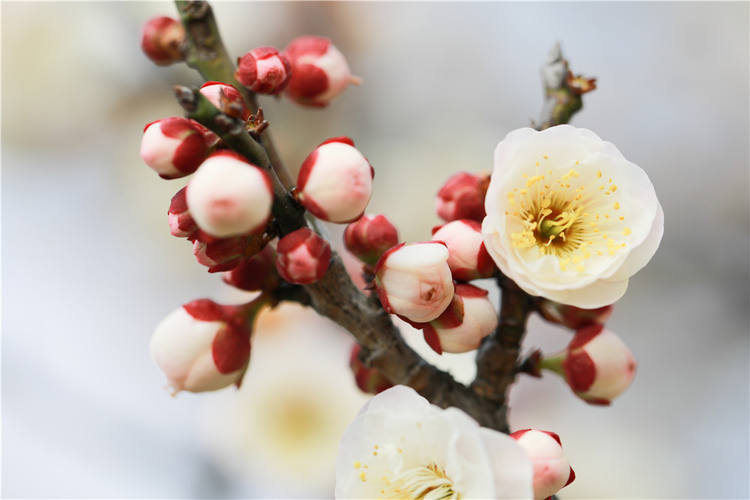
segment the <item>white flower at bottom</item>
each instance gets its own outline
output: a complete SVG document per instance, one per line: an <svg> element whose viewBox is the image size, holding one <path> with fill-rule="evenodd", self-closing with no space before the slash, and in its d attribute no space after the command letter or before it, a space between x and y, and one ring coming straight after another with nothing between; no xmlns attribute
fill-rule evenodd
<svg viewBox="0 0 750 500"><path fill-rule="evenodd" d="M538 132L529 128L518 129L508 134L495 149L494 168L485 201L486 215L482 227L486 248L502 272L528 293L585 309L591 309L611 304L624 294L630 276L646 265L657 249L663 233L663 212L648 176L641 168L625 159L615 146L602 140L590 130L561 125Z"/></svg>
<svg viewBox="0 0 750 500"><path fill-rule="evenodd" d="M412 389L402 386L395 386L372 398L363 408L343 435L336 464L336 498L383 498L442 499L477 498L532 499L532 466L529 458L522 448L509 436L480 426L461 410L450 408L444 410L432 405Z"/></svg>

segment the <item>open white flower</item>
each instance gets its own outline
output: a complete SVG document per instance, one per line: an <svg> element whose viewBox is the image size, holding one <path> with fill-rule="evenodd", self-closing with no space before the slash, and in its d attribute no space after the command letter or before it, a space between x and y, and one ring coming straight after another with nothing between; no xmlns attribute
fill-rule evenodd
<svg viewBox="0 0 750 500"><path fill-rule="evenodd" d="M336 464L336 498L409 498L425 500L471 498L532 499L532 467L529 457L513 439L502 433L481 427L461 410L450 408L443 410L431 404L412 389L402 386L395 386L372 398L363 408L343 435Z"/></svg>
<svg viewBox="0 0 750 500"><path fill-rule="evenodd" d="M487 215L482 226L486 248L502 272L528 293L583 308L596 308L613 303L625 293L629 277L645 266L657 249L663 233L663 212L648 176L641 168L625 159L614 145L601 139L590 130L561 125L540 132L525 127L511 132L496 147L494 159L494 169L485 202Z"/></svg>

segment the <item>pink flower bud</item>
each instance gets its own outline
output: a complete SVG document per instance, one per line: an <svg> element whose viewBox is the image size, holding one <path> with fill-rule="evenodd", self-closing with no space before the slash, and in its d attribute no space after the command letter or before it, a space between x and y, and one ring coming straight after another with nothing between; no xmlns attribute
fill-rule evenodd
<svg viewBox="0 0 750 500"><path fill-rule="evenodd" d="M634 378L636 367L636 361L631 351L617 335L599 325L593 325L578 330L568 346L562 365L567 382L573 391L581 398L591 404L608 405L628 388Z"/></svg>
<svg viewBox="0 0 750 500"><path fill-rule="evenodd" d="M257 93L266 94L277 94L285 87L288 82L291 72L291 66L287 58L272 47L259 47L250 51L238 60L238 67L235 73L235 78L244 86Z"/></svg>
<svg viewBox="0 0 750 500"><path fill-rule="evenodd" d="M605 324L611 315L614 307L610 305L594 309L583 309L573 306L556 302L546 299L541 299L538 304L538 310L545 320L576 330L588 326Z"/></svg>
<svg viewBox="0 0 750 500"><path fill-rule="evenodd" d="M439 342L441 351L453 353L462 353L477 349L482 339L493 332L498 324L497 312L487 296L488 292L480 288L466 284L456 284L455 289L455 296L461 299L463 305L462 316L458 322L452 323L439 322L445 313L439 318L431 323L427 328L434 330Z"/></svg>
<svg viewBox="0 0 750 500"><path fill-rule="evenodd" d="M155 121L145 126L142 139L140 153L145 163L159 174L163 179L172 179L186 176L194 172L206 158L208 150L203 134L192 121L179 117L173 117Z"/></svg>
<svg viewBox="0 0 750 500"><path fill-rule="evenodd" d="M368 161L354 146L354 142L347 137L331 138L322 143L306 158L301 167L296 188L297 196L306 209L318 218L332 222L341 223L354 221L362 215L371 197L374 171Z"/></svg>
<svg viewBox="0 0 750 500"><path fill-rule="evenodd" d="M359 354L362 348L356 343L352 348L350 359L350 368L354 376L357 387L363 392L371 394L377 394L393 386L393 384L378 370L374 368L368 367L359 359Z"/></svg>
<svg viewBox="0 0 750 500"><path fill-rule="evenodd" d="M247 121L252 113L247 107L241 94L235 87L221 82L214 81L210 81L203 84L200 89L200 93L205 97L217 108L224 113Z"/></svg>
<svg viewBox="0 0 750 500"><path fill-rule="evenodd" d="M531 460L533 468L533 487L535 500L545 499L555 494L561 489L575 480L575 474L563 450L559 436L554 432L529 429L523 429L510 434L526 452Z"/></svg>
<svg viewBox="0 0 750 500"><path fill-rule="evenodd" d="M390 248L398 244L398 233L396 227L383 215L364 215L355 222L348 225L344 234L344 242L347 249L362 261L369 265L375 265L382 254Z"/></svg>
<svg viewBox="0 0 750 500"><path fill-rule="evenodd" d="M345 58L329 39L315 36L303 36L293 40L285 49L284 54L291 64L292 72L286 91L287 96L299 104L320 107L326 106L333 98L342 92L351 83L359 83L360 79L352 76Z"/></svg>
<svg viewBox="0 0 750 500"><path fill-rule="evenodd" d="M447 246L441 242L424 242L409 244L403 243L392 248L382 255L375 268L375 283L378 296L386 312L400 315L412 322L425 323L438 318L450 304L454 294L454 286L450 269L447 263L449 256Z"/></svg>
<svg viewBox="0 0 750 500"><path fill-rule="evenodd" d="M182 187L172 198L168 212L168 220L171 234L176 237L193 238L198 229L188 209L186 195L186 187Z"/></svg>
<svg viewBox="0 0 750 500"><path fill-rule="evenodd" d="M489 183L489 175L480 175L460 172L450 177L438 192L436 203L436 210L439 217L446 221L451 221L459 219L469 219L481 222L485 216L484 200Z"/></svg>
<svg viewBox="0 0 750 500"><path fill-rule="evenodd" d="M223 150L213 154L202 164L189 183L187 193L187 200L190 211L197 225L209 235L220 238L251 233L259 233L263 231L270 216L273 199L273 191L269 174L248 162L240 155L228 150Z"/></svg>
<svg viewBox="0 0 750 500"><path fill-rule="evenodd" d="M494 262L486 250L481 232L481 226L478 222L467 219L461 219L433 228L433 240L446 242L450 255L448 262L455 279L461 281L468 281L492 276L495 270Z"/></svg>
<svg viewBox="0 0 750 500"><path fill-rule="evenodd" d="M222 280L226 283L237 288L248 291L272 290L278 285L279 279L274 262L275 260L274 251L271 245L266 245L263 251L247 259L242 260L235 268L230 271L224 273Z"/></svg>
<svg viewBox="0 0 750 500"><path fill-rule="evenodd" d="M175 19L164 16L152 18L144 24L142 31L141 42L141 47L143 51L151 61L158 65L167 65L184 60L182 45L185 38L185 32L181 23Z"/></svg>
<svg viewBox="0 0 750 500"><path fill-rule="evenodd" d="M232 384L239 384L248 363L250 350L250 328L238 313L238 308L230 306L221 306L208 299L199 299L186 304L163 319L154 332L150 346L151 356L167 377L169 383L176 392L183 390L194 392L217 390Z"/></svg>
<svg viewBox="0 0 750 500"><path fill-rule="evenodd" d="M215 238L199 230L193 237L193 252L198 262L207 267L210 273L229 271L236 267L245 259L254 255L259 252L263 244L263 240L260 234L238 236L226 238Z"/></svg>
<svg viewBox="0 0 750 500"><path fill-rule="evenodd" d="M276 268L283 279L291 283L300 284L309 284L317 281L324 276L329 266L332 252L329 243L308 228L301 228L285 236L278 241L277 247Z"/></svg>

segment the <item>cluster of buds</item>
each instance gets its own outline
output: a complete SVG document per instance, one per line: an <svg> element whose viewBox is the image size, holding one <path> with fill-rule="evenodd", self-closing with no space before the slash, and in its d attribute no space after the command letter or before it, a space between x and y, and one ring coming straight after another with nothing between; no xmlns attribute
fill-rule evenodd
<svg viewBox="0 0 750 500"><path fill-rule="evenodd" d="M158 65L167 65L181 61L184 59L182 47L185 39L185 31L182 25L178 20L165 16L161 16L150 19L143 27L141 38L141 48L148 58Z"/></svg>
<svg viewBox="0 0 750 500"><path fill-rule="evenodd" d="M533 471L533 491L535 500L544 500L554 495L561 489L574 481L575 474L562 448L561 440L555 432L530 429L514 431L510 436L515 439L531 460Z"/></svg>
<svg viewBox="0 0 750 500"><path fill-rule="evenodd" d="M358 388L362 391L369 394L377 394L393 386L393 385L380 371L375 368L366 366L360 358L361 348L357 343L352 347L349 365L354 377L355 382Z"/></svg>
<svg viewBox="0 0 750 500"><path fill-rule="evenodd" d="M165 374L175 394L180 391L199 392L217 390L233 384L239 386L249 361L252 323L263 302L257 301L241 306L222 306L208 299L200 299L188 303L171 313L158 325L151 339L150 348L152 358Z"/></svg>

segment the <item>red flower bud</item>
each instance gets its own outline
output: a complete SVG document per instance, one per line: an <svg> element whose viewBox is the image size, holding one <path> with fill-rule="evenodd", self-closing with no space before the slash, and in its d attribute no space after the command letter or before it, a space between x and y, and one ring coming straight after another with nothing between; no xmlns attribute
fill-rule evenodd
<svg viewBox="0 0 750 500"><path fill-rule="evenodd" d="M383 215L363 215L360 219L348 225L344 234L344 242L346 247L351 253L370 266L374 266L385 251L398 244L398 233L396 227Z"/></svg>
<svg viewBox="0 0 750 500"><path fill-rule="evenodd" d="M436 208L438 216L448 222L459 219L469 219L480 222L485 218L484 200L489 182L489 175L480 175L460 172L450 177L437 193Z"/></svg>
<svg viewBox="0 0 750 500"><path fill-rule="evenodd" d="M466 284L456 284L452 305L460 303L460 314L455 313L459 308L449 306L441 316L429 324L424 330L425 338L430 346L439 353L443 351L453 353L462 353L477 349L482 339L493 332L497 326L498 320L496 310L487 297L488 292L480 288ZM439 345L439 350L435 349L435 345Z"/></svg>
<svg viewBox="0 0 750 500"><path fill-rule="evenodd" d="M250 51L238 60L238 67L235 73L235 77L240 83L256 93L267 94L277 94L287 85L291 72L291 66L287 58L272 47L259 47Z"/></svg>
<svg viewBox="0 0 750 500"><path fill-rule="evenodd" d="M167 65L184 60L182 45L185 38L185 32L181 23L173 18L162 16L152 18L144 24L142 31L141 42L141 47L143 51L151 61L158 65Z"/></svg>
<svg viewBox="0 0 750 500"><path fill-rule="evenodd" d="M242 260L234 269L224 273L222 280L226 283L237 288L248 291L272 290L278 285L279 279L274 262L275 258L274 251L271 245L266 245L266 247L259 253L247 259Z"/></svg>
<svg viewBox="0 0 750 500"><path fill-rule="evenodd" d="M331 257L331 248L327 241L322 238L308 228L301 228L281 238L277 245L276 268L283 279L291 283L300 284L311 284L324 276L328 268Z"/></svg>
<svg viewBox="0 0 750 500"><path fill-rule="evenodd" d="M170 232L173 236L191 239L199 230L188 209L186 195L186 187L182 187L172 198L168 212L168 219Z"/></svg>
<svg viewBox="0 0 750 500"><path fill-rule="evenodd" d="M362 348L356 343L352 348L349 365L354 376L357 387L365 393L373 394L377 394L393 386L392 382L385 377L380 371L374 368L368 367L359 359L359 354Z"/></svg>
<svg viewBox="0 0 750 500"><path fill-rule="evenodd" d="M186 176L194 172L207 157L208 149L203 133L197 126L196 122L180 117L173 117L155 121L145 126L142 139L140 153L144 162L158 173L163 179L172 179Z"/></svg>
<svg viewBox="0 0 750 500"><path fill-rule="evenodd" d="M614 307L610 305L594 309L582 309L574 306L563 304L546 299L541 299L538 303L538 310L545 320L576 330L593 325L604 325L611 315Z"/></svg>
<svg viewBox="0 0 750 500"><path fill-rule="evenodd" d="M199 230L194 236L193 247L193 252L198 262L207 267L210 273L228 271L238 266L244 259L252 256L259 252L263 243L262 236L257 234L238 236L226 238L215 238Z"/></svg>
<svg viewBox="0 0 750 500"><path fill-rule="evenodd" d="M467 219L453 221L433 229L433 240L442 241L447 245L450 255L448 262L454 278L460 281L468 281L492 276L495 270L495 264L485 248L480 223Z"/></svg>
<svg viewBox="0 0 750 500"><path fill-rule="evenodd" d="M240 92L232 86L221 82L210 81L203 84L200 89L200 93L205 97L217 108L224 113L247 121L252 113L246 105Z"/></svg>
<svg viewBox="0 0 750 500"><path fill-rule="evenodd" d="M304 105L321 107L327 105L329 101L342 92L351 83L360 83L359 79L352 76L345 58L329 39L315 36L305 36L294 39L286 48L284 54L291 64L292 74L286 89L286 95L297 103Z"/></svg>

